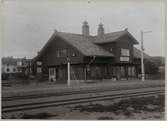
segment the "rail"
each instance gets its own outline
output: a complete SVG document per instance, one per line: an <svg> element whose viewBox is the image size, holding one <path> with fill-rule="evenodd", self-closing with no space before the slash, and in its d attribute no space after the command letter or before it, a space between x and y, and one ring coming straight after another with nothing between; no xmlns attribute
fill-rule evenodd
<svg viewBox="0 0 167 121"><path fill-rule="evenodd" d="M50 107L57 106L67 105L83 103L91 102L96 101L108 100L128 98L132 98L142 96L146 96L164 94L165 92L164 88L160 88L158 89L154 88L151 88L147 89L143 89L133 90L135 89L116 91L111 91L111 93L106 93L105 91L100 94L98 92L98 94L94 92L94 95L88 95L81 97L75 97L75 93L71 98L67 99L64 99L62 95L62 99L58 100L44 102L40 102L32 103L21 104L6 106L2 106L2 113L6 113L11 112L30 110L34 109Z"/></svg>

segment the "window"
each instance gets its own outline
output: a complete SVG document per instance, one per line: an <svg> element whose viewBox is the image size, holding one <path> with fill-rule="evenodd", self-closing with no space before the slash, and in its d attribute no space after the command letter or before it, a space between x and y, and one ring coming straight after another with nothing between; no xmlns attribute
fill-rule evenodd
<svg viewBox="0 0 167 121"><path fill-rule="evenodd" d="M129 49L125 49L121 48L121 55L124 56L129 56Z"/></svg>
<svg viewBox="0 0 167 121"><path fill-rule="evenodd" d="M42 71L41 67L37 67L37 73L41 73Z"/></svg>
<svg viewBox="0 0 167 121"><path fill-rule="evenodd" d="M41 61L37 61L37 65L40 66L42 65L42 62Z"/></svg>
<svg viewBox="0 0 167 121"><path fill-rule="evenodd" d="M114 49L110 48L110 52L111 51Z"/></svg>
<svg viewBox="0 0 167 121"><path fill-rule="evenodd" d="M17 66L21 66L22 64L21 60L20 62L19 60L17 63Z"/></svg>
<svg viewBox="0 0 167 121"><path fill-rule="evenodd" d="M8 72L11 70L8 68L5 70Z"/></svg>
<svg viewBox="0 0 167 121"><path fill-rule="evenodd" d="M56 55L56 57L66 57L67 55L67 49L59 49L61 50L57 50Z"/></svg>

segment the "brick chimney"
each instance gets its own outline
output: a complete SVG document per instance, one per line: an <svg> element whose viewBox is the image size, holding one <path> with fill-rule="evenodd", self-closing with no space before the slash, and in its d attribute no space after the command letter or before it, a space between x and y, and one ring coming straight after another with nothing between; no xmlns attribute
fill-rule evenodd
<svg viewBox="0 0 167 121"><path fill-rule="evenodd" d="M98 36L104 35L104 31L103 24L101 22L98 27L98 31L97 32Z"/></svg>
<svg viewBox="0 0 167 121"><path fill-rule="evenodd" d="M82 27L82 34L86 36L89 36L89 26L87 21L84 21Z"/></svg>

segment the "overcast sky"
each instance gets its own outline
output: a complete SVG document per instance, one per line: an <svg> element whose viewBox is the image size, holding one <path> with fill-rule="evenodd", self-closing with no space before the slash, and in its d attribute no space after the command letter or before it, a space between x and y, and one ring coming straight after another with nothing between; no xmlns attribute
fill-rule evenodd
<svg viewBox="0 0 167 121"><path fill-rule="evenodd" d="M82 23L85 19L87 20L90 28L90 34L96 35L98 25L101 21L104 24L105 32L111 32L123 30L127 28L130 33L140 42L140 31L153 31L150 33L144 34L144 40L145 52L152 56L164 56L165 46L164 30L165 18L165 6L163 0L157 0L153 1L149 0L130 0L132 1L123 0L118 2L118 0L88 0L70 0L3 0L3 27L4 29L2 47L3 45L3 56L24 57L30 58L34 57L37 53L44 45L48 40L55 30L73 33L81 33L81 29ZM137 47L139 48L139 44Z"/></svg>

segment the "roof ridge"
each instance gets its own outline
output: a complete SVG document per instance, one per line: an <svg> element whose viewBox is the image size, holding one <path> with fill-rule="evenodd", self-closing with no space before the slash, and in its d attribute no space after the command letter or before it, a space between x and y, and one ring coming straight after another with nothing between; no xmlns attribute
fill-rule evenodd
<svg viewBox="0 0 167 121"><path fill-rule="evenodd" d="M112 34L122 32L128 32L125 30L119 30L121 31L116 31L112 32L104 33L104 36L110 34ZM93 37L100 37L98 35L94 35Z"/></svg>
<svg viewBox="0 0 167 121"><path fill-rule="evenodd" d="M117 31L105 33L105 34L109 34L122 32L128 32L125 30L119 30L121 31Z"/></svg>
<svg viewBox="0 0 167 121"><path fill-rule="evenodd" d="M68 34L81 36L90 37L94 37L92 35L86 36L82 34L76 33L67 32L59 31L55 31L58 33Z"/></svg>
<svg viewBox="0 0 167 121"><path fill-rule="evenodd" d="M85 54L85 53L89 53L89 52L94 53L92 55L96 55L96 56L113 56L113 54L107 51L101 47L95 44L94 42L90 40L90 37L92 37L92 36L85 36L85 35L80 35L80 34L73 34L73 33L59 32L57 35L60 36L61 38L64 39L64 41L68 42L71 45L76 48L78 51L80 51L83 55L89 55L90 56L89 54ZM80 43L76 42L76 38L73 38L71 39L71 37L68 36L70 34L70 35L75 35L76 36L78 35L78 37L81 37L82 39L86 39L84 41L82 40L79 42ZM86 50L85 51L83 51L83 47L85 45L87 46L88 44L86 45L86 44L84 44L84 43L89 43L89 46L92 46L87 50L87 52L86 52ZM92 50L90 50L90 48L94 49L93 48L97 51L97 50L102 53L103 50L104 55L101 54L99 53L98 54L97 53L96 54ZM84 44L81 48L78 47L79 46L79 43L81 44ZM65 34L69 34L66 36ZM80 39L77 39L77 40L80 40ZM84 43L82 43L83 41ZM88 52L88 51L90 51ZM59 33L60 33L60 34ZM61 33L62 33L62 34ZM64 35L63 34L64 34ZM80 42L81 42L81 43ZM81 48L82 48L82 49Z"/></svg>
<svg viewBox="0 0 167 121"><path fill-rule="evenodd" d="M82 34L76 33L67 32L63 31L59 31L55 30L55 33L59 33L68 34L81 36L88 37L98 37L98 35L90 35L86 36ZM126 32L125 33L129 31L126 30L119 30L121 31L116 31L112 32L104 33L104 36L110 34L111 34L122 32Z"/></svg>

